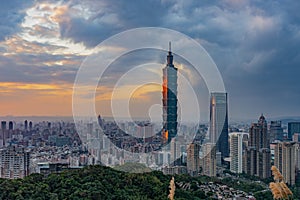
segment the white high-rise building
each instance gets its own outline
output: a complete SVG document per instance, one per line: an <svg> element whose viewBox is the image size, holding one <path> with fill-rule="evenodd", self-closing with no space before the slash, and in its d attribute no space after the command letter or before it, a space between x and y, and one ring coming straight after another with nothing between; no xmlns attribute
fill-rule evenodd
<svg viewBox="0 0 300 200"><path fill-rule="evenodd" d="M230 156L231 160L230 165L230 171L234 172L235 173L242 173L243 168L242 164L243 164L243 135L248 133L235 132L229 134L230 138Z"/></svg>
<svg viewBox="0 0 300 200"><path fill-rule="evenodd" d="M299 143L295 143L294 145L295 147L295 151L296 165L296 171L299 172L300 170L300 144Z"/></svg>
<svg viewBox="0 0 300 200"><path fill-rule="evenodd" d="M172 138L170 145L171 155L171 162L173 162L180 158L183 153L186 152L186 141L184 137L182 136L178 136L178 134L176 138Z"/></svg>
<svg viewBox="0 0 300 200"><path fill-rule="evenodd" d="M151 142L152 140L152 138L154 134L154 125L150 123L146 123L142 124L139 124L137 127L137 133L136 133L138 138L143 138L144 142Z"/></svg>
<svg viewBox="0 0 300 200"><path fill-rule="evenodd" d="M12 146L7 148L0 150L0 178L5 178L12 179L23 178L28 175L29 175L30 157L30 156L29 152L26 152L24 148L22 148L12 147Z"/></svg>

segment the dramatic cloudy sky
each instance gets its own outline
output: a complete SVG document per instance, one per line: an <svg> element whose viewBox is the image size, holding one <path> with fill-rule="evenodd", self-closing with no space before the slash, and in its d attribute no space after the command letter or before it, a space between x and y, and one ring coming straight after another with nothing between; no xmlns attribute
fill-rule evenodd
<svg viewBox="0 0 300 200"><path fill-rule="evenodd" d="M103 0L35 1L28 1L11 0L1 2L0 17L0 115L72 115L72 92L74 79L81 63L85 57L93 53L97 44L115 34L128 29L147 26L170 28L181 32L200 42L216 63L223 77L225 86L229 96L229 113L231 119L240 119L257 118L262 112L268 117L300 115L300 14L299 10L300 4L299 0L222 0L218 1L210 0L205 1L191 0L151 0L147 1ZM153 92L153 87L147 87L142 92ZM99 87L100 93L107 88ZM134 99L145 96L137 94Z"/></svg>

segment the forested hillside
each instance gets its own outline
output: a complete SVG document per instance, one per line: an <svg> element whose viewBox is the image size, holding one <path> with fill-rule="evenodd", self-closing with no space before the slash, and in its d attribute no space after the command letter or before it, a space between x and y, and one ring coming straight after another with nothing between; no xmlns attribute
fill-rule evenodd
<svg viewBox="0 0 300 200"><path fill-rule="evenodd" d="M102 166L89 166L82 169L67 171L57 174L52 174L46 177L40 174L33 174L23 179L12 180L4 179L0 179L0 199L11 200L31 199L38 200L53 200L60 199L70 200L95 199L112 199L116 200L139 199L144 200L148 199L159 200L166 200L169 193L169 183L172 177L168 175L164 175L160 172L156 171L138 174L127 173L115 170L111 168ZM201 177L193 178L187 175L176 175L175 180L176 184L175 199L209 199L213 196L212 192L206 193L198 188L200 184L212 181L222 184L225 183L217 179L212 179L208 177ZM259 185L249 184L239 185L240 189L244 188L250 192L262 189ZM265 199L271 199L269 191L264 195L259 195ZM225 180L230 187L234 187L235 183Z"/></svg>

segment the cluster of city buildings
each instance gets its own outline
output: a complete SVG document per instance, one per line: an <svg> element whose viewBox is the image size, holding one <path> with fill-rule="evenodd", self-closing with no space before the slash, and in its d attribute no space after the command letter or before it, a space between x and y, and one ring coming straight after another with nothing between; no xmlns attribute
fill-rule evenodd
<svg viewBox="0 0 300 200"><path fill-rule="evenodd" d="M74 168L84 166L90 164L96 164L89 154L87 149L81 144L81 140L76 131L74 123L62 122L39 122L33 125L33 122L25 120L24 122L16 122L8 121L9 126L7 127L7 121L1 121L0 138L0 178L10 178L8 179L22 178L32 173L39 173L43 167L44 172L47 165L49 170L54 164L58 166L67 164L68 168Z"/></svg>
<svg viewBox="0 0 300 200"><path fill-rule="evenodd" d="M228 120L228 112L227 93L223 92L212 92L210 95L210 115L209 128L206 134L194 139L193 142L186 147L186 159L180 159L186 162L174 162L169 166L162 168L164 172L169 174L176 173L187 173L191 175L197 175L218 176L218 167L229 167L232 172L237 173L244 173L252 176L256 176L263 179L271 177L271 166L274 165L279 169L285 178L285 182L291 185L295 184L300 169L299 162L300 158L299 149L299 142L300 122L289 122L287 133L285 133L280 121L272 121L269 125L262 114L257 123L252 123L249 129L244 129L234 128L236 132L229 133ZM167 65L163 70L163 117L164 133L172 132L171 136L164 134L163 137L168 137L167 141L171 141L171 147L176 144L177 140L175 136L178 134L176 129L177 121L177 70L172 63L173 58L170 50L169 52ZM171 155L173 155L176 148L171 148ZM164 88L171 88L173 92L169 94L169 90Z"/></svg>
<svg viewBox="0 0 300 200"><path fill-rule="evenodd" d="M0 178L21 178L31 173L42 173L46 174L60 171L64 169L71 169L93 164L102 164L108 166L122 165L127 162L140 162L153 169L162 171L167 174L178 174L185 173L195 176L203 175L210 176L220 176L222 169L227 168L234 173L244 173L262 178L269 178L271 174L271 166L274 165L280 170L288 184L294 185L300 177L300 149L299 145L300 137L300 122L288 122L287 132L281 121L271 121L269 125L264 116L260 116L259 121L250 125L245 124L228 127L228 109L227 92L211 92L210 97L210 123L195 126L177 123L177 69L173 63L173 56L170 48L167 58L167 64L163 71L162 98L163 126L145 121L135 122L125 122L106 121L100 115L97 121L83 121L75 125L74 122L41 122L34 124L26 120L22 123L8 122L8 129L5 121L1 121L0 144Z"/></svg>
<svg viewBox="0 0 300 200"><path fill-rule="evenodd" d="M209 182L210 183L205 183L200 185L199 188L200 190L204 191L206 195L210 193L214 194L213 195L213 198L218 199L237 200L253 200L257 199L253 196L247 193L239 190L235 190L234 188L229 187L226 185L222 185L217 183Z"/></svg>
<svg viewBox="0 0 300 200"><path fill-rule="evenodd" d="M223 176L219 172L219 168L229 168L231 172L238 174L244 173L249 175L258 177L264 179L272 177L271 166L273 165L277 167L285 178L285 182L292 186L299 181L300 175L300 142L299 138L300 126L300 122L289 122L287 125L287 130L283 127L281 121L272 121L268 124L264 116L262 114L257 123L252 123L249 129L246 125L242 128L230 127L228 130L228 139L224 139L220 136L219 141L216 143L205 143L195 140L187 147L186 156L186 171L182 167L176 166L169 167L164 172L170 174L183 172L195 176L199 175L214 176ZM219 142L227 148L230 156L224 156L227 152L217 146Z"/></svg>
<svg viewBox="0 0 300 200"><path fill-rule="evenodd" d="M273 165L278 168L285 178L285 182L291 185L295 184L299 176L300 164L299 166L300 156L300 145L298 137L300 130L300 122L289 122L287 125L287 131L283 128L281 121L272 121L268 124L263 114L259 119L257 123L252 123L248 133L238 132L230 133L230 170L235 173L244 173L262 178L267 178L271 177L271 166Z"/></svg>
<svg viewBox="0 0 300 200"><path fill-rule="evenodd" d="M204 194L210 198L214 199L218 199L237 200L255 200L256 198L252 195L240 190L237 190L233 188L226 185L221 184L212 182L208 182L202 183L196 182L192 183L196 185L193 186L193 188L191 183L180 182L176 182L177 187L178 187L183 190L189 190L197 188L197 190L201 190Z"/></svg>

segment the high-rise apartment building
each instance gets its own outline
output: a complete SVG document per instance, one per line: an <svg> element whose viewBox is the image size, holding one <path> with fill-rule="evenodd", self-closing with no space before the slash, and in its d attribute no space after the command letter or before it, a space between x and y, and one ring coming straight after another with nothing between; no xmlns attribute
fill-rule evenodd
<svg viewBox="0 0 300 200"><path fill-rule="evenodd" d="M0 178L4 178L13 179L22 178L28 175L29 175L30 156L29 152L26 152L24 148L19 148L10 146L10 147L0 150Z"/></svg>
<svg viewBox="0 0 300 200"><path fill-rule="evenodd" d="M1 121L1 129L0 133L1 133L0 147L4 146L6 142L5 143L6 137L6 121Z"/></svg>
<svg viewBox="0 0 300 200"><path fill-rule="evenodd" d="M222 158L227 157L229 156L229 152L228 133L228 112L227 97L227 93L213 92L215 93L211 93L210 102L210 139L211 143L215 143L216 145L216 151L221 153Z"/></svg>
<svg viewBox="0 0 300 200"><path fill-rule="evenodd" d="M26 119L24 122L24 129L27 130L28 128L28 121Z"/></svg>
<svg viewBox="0 0 300 200"><path fill-rule="evenodd" d="M216 147L214 143L207 143L203 144L201 148L202 148L202 156L200 157L201 161L200 159L202 170L202 174L208 176L213 177L211 176L216 176Z"/></svg>
<svg viewBox="0 0 300 200"><path fill-rule="evenodd" d="M13 130L13 122L11 121L9 121L9 130Z"/></svg>
<svg viewBox="0 0 300 200"><path fill-rule="evenodd" d="M6 130L6 121L1 121L1 129L2 131Z"/></svg>
<svg viewBox="0 0 300 200"><path fill-rule="evenodd" d="M249 134L249 144L248 146L254 147L258 150L261 148L270 148L269 133L268 135L267 125L267 121L266 121L264 116L262 114L259 119L258 123L252 123Z"/></svg>
<svg viewBox="0 0 300 200"><path fill-rule="evenodd" d="M300 133L300 122L289 122L288 125L288 138L291 139L292 139L293 134L296 133Z"/></svg>
<svg viewBox="0 0 300 200"><path fill-rule="evenodd" d="M142 123L138 124L137 129L137 137L139 138L143 138L143 140L145 143L152 142L152 138L154 134L154 125L150 123L146 122L148 123Z"/></svg>
<svg viewBox="0 0 300 200"><path fill-rule="evenodd" d="M257 169L256 176L263 178L267 178L271 176L271 152L269 148L262 148L257 151Z"/></svg>
<svg viewBox="0 0 300 200"><path fill-rule="evenodd" d="M294 133L292 139L293 142L300 142L300 133Z"/></svg>
<svg viewBox="0 0 300 200"><path fill-rule="evenodd" d="M31 131L33 127L33 124L31 120L29 123L29 130Z"/></svg>
<svg viewBox="0 0 300 200"><path fill-rule="evenodd" d="M256 147L246 147L248 148L244 151L243 160L243 170L246 174L250 175L255 176L257 171L257 152L255 148Z"/></svg>
<svg viewBox="0 0 300 200"><path fill-rule="evenodd" d="M296 176L296 169L297 161L296 154L297 156L296 149L296 143L294 142L280 142L275 145L274 161L274 165L277 167L284 177L286 183L290 185L294 185L295 184Z"/></svg>
<svg viewBox="0 0 300 200"><path fill-rule="evenodd" d="M230 156L231 160L230 165L230 171L234 172L235 173L242 173L243 169L242 167L243 165L243 151L244 147L243 142L243 138L246 133L236 132L229 134L230 138Z"/></svg>
<svg viewBox="0 0 300 200"><path fill-rule="evenodd" d="M299 142L295 142L294 146L295 148L295 158L296 158L295 162L296 168L296 177L295 181L296 183L300 183L300 144Z"/></svg>
<svg viewBox="0 0 300 200"><path fill-rule="evenodd" d="M193 176L198 175L198 174L200 170L200 158L199 153L200 149L200 145L196 143L190 143L187 149L187 172L191 175Z"/></svg>
<svg viewBox="0 0 300 200"><path fill-rule="evenodd" d="M271 176L270 163L271 163L270 144L270 140L269 133L267 127L267 122L264 116L262 115L261 115L258 121L258 123L252 123L252 124L249 130L249 138L247 150L245 151L244 158L244 164L245 162L244 170L247 174L252 175L258 176L262 178L267 178Z"/></svg>
<svg viewBox="0 0 300 200"><path fill-rule="evenodd" d="M177 133L177 100L177 70L178 70L173 64L173 56L171 50L171 42L169 45L169 50L167 58L167 64L165 68L163 68L163 83L162 85L163 89L162 93L163 97L162 99L163 107L163 139L164 143L172 141L170 140L175 137Z"/></svg>

